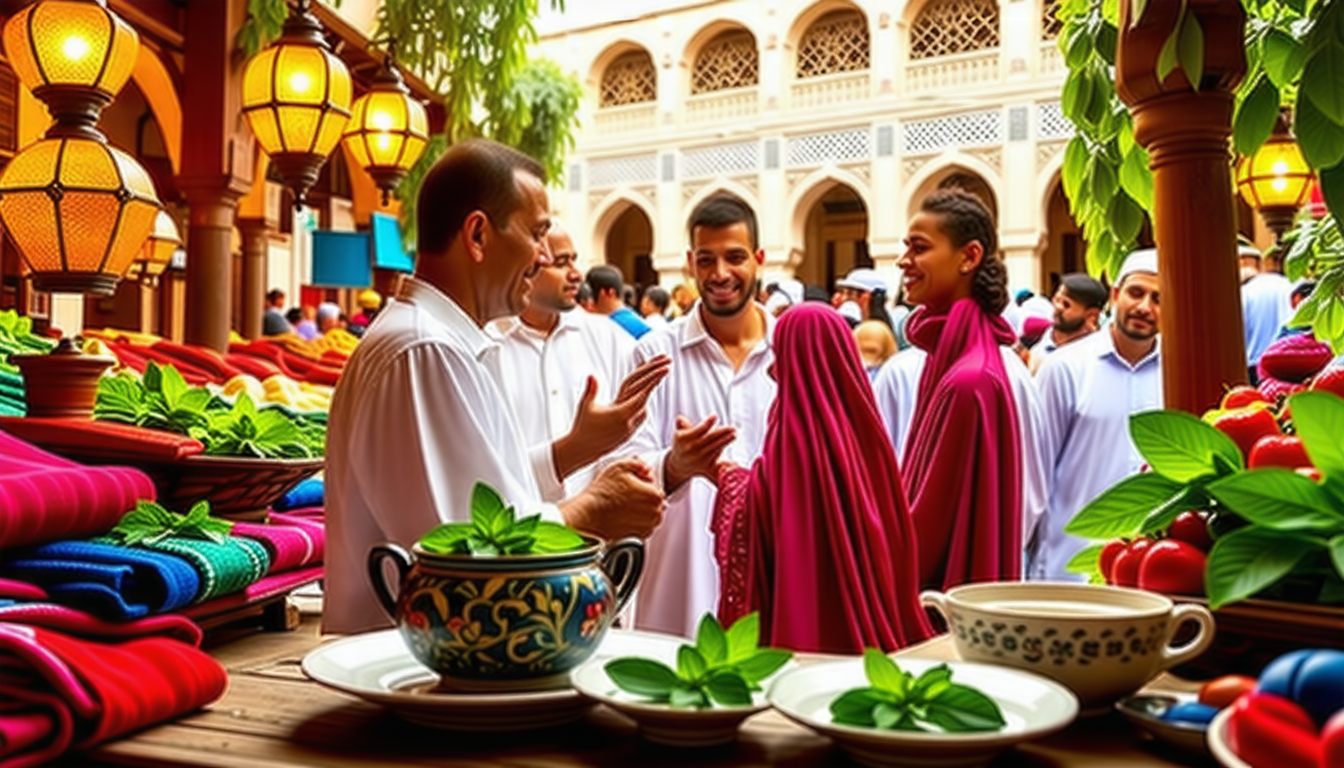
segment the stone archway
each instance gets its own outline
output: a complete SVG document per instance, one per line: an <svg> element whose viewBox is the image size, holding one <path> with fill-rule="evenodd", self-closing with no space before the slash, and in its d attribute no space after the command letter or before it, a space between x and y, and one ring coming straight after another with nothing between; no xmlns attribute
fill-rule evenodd
<svg viewBox="0 0 1344 768"><path fill-rule="evenodd" d="M620 269L626 283L635 286L637 291L658 283L658 272L653 268L652 258L654 239L652 223L646 213L637 205L627 204L606 229L602 244L604 262Z"/></svg>
<svg viewBox="0 0 1344 768"><path fill-rule="evenodd" d="M836 281L856 267L871 267L873 263L868 246L869 221L867 207L857 191L842 182L831 182L826 190L816 197L810 206L798 210L795 214L801 220L803 232L803 256L795 268L795 277L805 284L819 285L831 291Z"/></svg>

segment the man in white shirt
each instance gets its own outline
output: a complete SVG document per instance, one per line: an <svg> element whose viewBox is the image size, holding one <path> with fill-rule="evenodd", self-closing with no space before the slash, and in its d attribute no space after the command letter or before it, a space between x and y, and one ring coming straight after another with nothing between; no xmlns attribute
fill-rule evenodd
<svg viewBox="0 0 1344 768"><path fill-rule="evenodd" d="M1081 580L1080 576L1064 571L1068 562L1088 542L1064 533L1063 528L1083 507L1116 482L1139 471L1143 462L1129 436L1129 418L1133 413L1162 407L1158 328L1160 311L1156 252L1151 249L1133 252L1125 261L1111 295L1115 318L1108 328L1065 347L1046 359L1036 377L1044 412L1047 453L1053 468L1049 508L1029 544L1028 579Z"/></svg>
<svg viewBox="0 0 1344 768"><path fill-rule="evenodd" d="M658 357L630 373L635 340L612 323L577 308L577 294L583 278L576 265L577 254L570 235L554 221L546 237L552 263L537 270L528 305L518 316L497 321L486 328L498 341L503 388L527 444L533 451L576 436L605 440L593 450L603 456L627 441L642 419L648 394L665 378L670 360ZM564 480L564 498L578 493L596 477L596 465L590 464L577 470Z"/></svg>
<svg viewBox="0 0 1344 768"><path fill-rule="evenodd" d="M607 466L589 488L556 506L543 504L545 487L558 488L565 475L593 460L582 440L529 452L501 389L497 346L482 329L488 321L523 311L534 274L551 259L544 243L549 221L543 169L534 160L495 142L475 140L455 144L428 172L418 197L418 250L415 276L406 278L395 300L375 320L350 359L333 398L327 442L327 548L324 632L350 633L390 626L367 580L366 563L370 546L386 540L409 546L440 522L470 520L470 493L478 481L491 485L521 514L537 512L602 537L648 536L661 520L664 502L645 465L631 458Z"/></svg>
<svg viewBox="0 0 1344 768"><path fill-rule="evenodd" d="M1053 299L1053 317L1051 330L1030 350L1029 368L1033 374L1038 372L1045 358L1061 347L1078 340L1098 330L1101 314L1105 307L1108 296L1106 289L1099 281L1083 273L1070 273L1063 277Z"/></svg>
<svg viewBox="0 0 1344 768"><path fill-rule="evenodd" d="M1293 315L1290 299L1293 284L1282 274L1272 269L1262 269L1260 252L1252 246L1243 243L1238 249L1242 273L1247 276L1241 286L1241 299L1248 365L1248 381L1253 384L1258 382L1257 365L1266 348L1277 338L1280 331Z"/></svg>
<svg viewBox="0 0 1344 768"><path fill-rule="evenodd" d="M671 301L670 295L667 290L657 285L651 285L644 290L640 305L640 312L646 324L652 329L664 328L668 323L666 315Z"/></svg>
<svg viewBox="0 0 1344 768"><path fill-rule="evenodd" d="M648 461L667 493L669 509L664 523L647 542L646 563L636 606L635 627L692 637L702 614L717 610L719 584L709 524L716 492L710 481L720 458L747 467L760 455L776 384L767 372L774 358L770 342L775 319L752 300L764 254L758 245L755 213L743 202L730 195L714 195L699 204L690 216L688 266L696 281L701 300L681 319L643 339L635 352L640 363L665 354L673 359L669 377L648 400L649 415L630 445Z"/></svg>

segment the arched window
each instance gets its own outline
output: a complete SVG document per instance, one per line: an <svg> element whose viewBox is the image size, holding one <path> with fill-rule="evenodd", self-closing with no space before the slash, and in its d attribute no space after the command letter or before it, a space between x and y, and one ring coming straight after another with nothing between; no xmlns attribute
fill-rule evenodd
<svg viewBox="0 0 1344 768"><path fill-rule="evenodd" d="M647 51L641 49L629 51L618 56L603 71L600 86L600 107L610 107L655 101L657 97L656 71L652 58Z"/></svg>
<svg viewBox="0 0 1344 768"><path fill-rule="evenodd" d="M912 23L910 37L910 59L923 59L998 47L1000 43L998 0L928 0Z"/></svg>
<svg viewBox="0 0 1344 768"><path fill-rule="evenodd" d="M1048 40L1057 38L1062 28L1063 24L1057 16L1061 5L1061 0L1043 0L1042 9L1042 39Z"/></svg>
<svg viewBox="0 0 1344 768"><path fill-rule="evenodd" d="M796 68L796 75L799 79L849 71L866 70L870 67L870 39L868 25L863 15L855 10L838 10L823 15L808 28L799 41Z"/></svg>
<svg viewBox="0 0 1344 768"><path fill-rule="evenodd" d="M754 36L746 30L736 29L721 33L708 42L697 54L692 72L691 93L696 94L757 85L759 80L759 68L758 53Z"/></svg>

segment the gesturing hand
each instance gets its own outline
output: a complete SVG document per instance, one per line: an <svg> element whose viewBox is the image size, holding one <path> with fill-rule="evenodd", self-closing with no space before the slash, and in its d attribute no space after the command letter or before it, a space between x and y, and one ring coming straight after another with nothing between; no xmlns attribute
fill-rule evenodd
<svg viewBox="0 0 1344 768"><path fill-rule="evenodd" d="M736 438L735 428L730 426L715 428L717 417L712 415L704 421L694 425L685 416L678 416L672 446L664 462L664 487L669 493L694 476L702 476L713 480L716 476L720 453Z"/></svg>
<svg viewBox="0 0 1344 768"><path fill-rule="evenodd" d="M645 418L647 399L668 374L671 362L668 356L658 356L640 365L624 379L614 401L608 405L596 404L598 386L595 377L589 376L569 433L555 443L553 450L557 469L563 478L609 453L627 441Z"/></svg>
<svg viewBox="0 0 1344 768"><path fill-rule="evenodd" d="M666 506L664 496L652 483L652 474L648 466L638 458L626 458L604 468L587 488L577 496L560 505L566 521L571 526L611 540L629 536L648 537L662 521Z"/></svg>

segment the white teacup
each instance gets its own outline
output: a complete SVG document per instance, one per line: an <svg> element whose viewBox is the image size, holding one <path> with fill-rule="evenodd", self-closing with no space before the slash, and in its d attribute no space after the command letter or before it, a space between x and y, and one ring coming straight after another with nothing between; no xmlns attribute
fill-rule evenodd
<svg viewBox="0 0 1344 768"><path fill-rule="evenodd" d="M1005 665L1043 674L1064 684L1078 695L1085 713L1107 710L1115 701L1135 691L1162 671L1199 655L1211 644L1215 630L1213 615L1204 607L1191 604L1177 605L1162 595L1135 589L1065 583L1015 582L962 585L943 593L928 591L921 594L921 602L938 610L947 620L957 653L962 659ZM1170 645L1177 629L1188 620L1198 624L1196 636L1182 647Z"/></svg>

